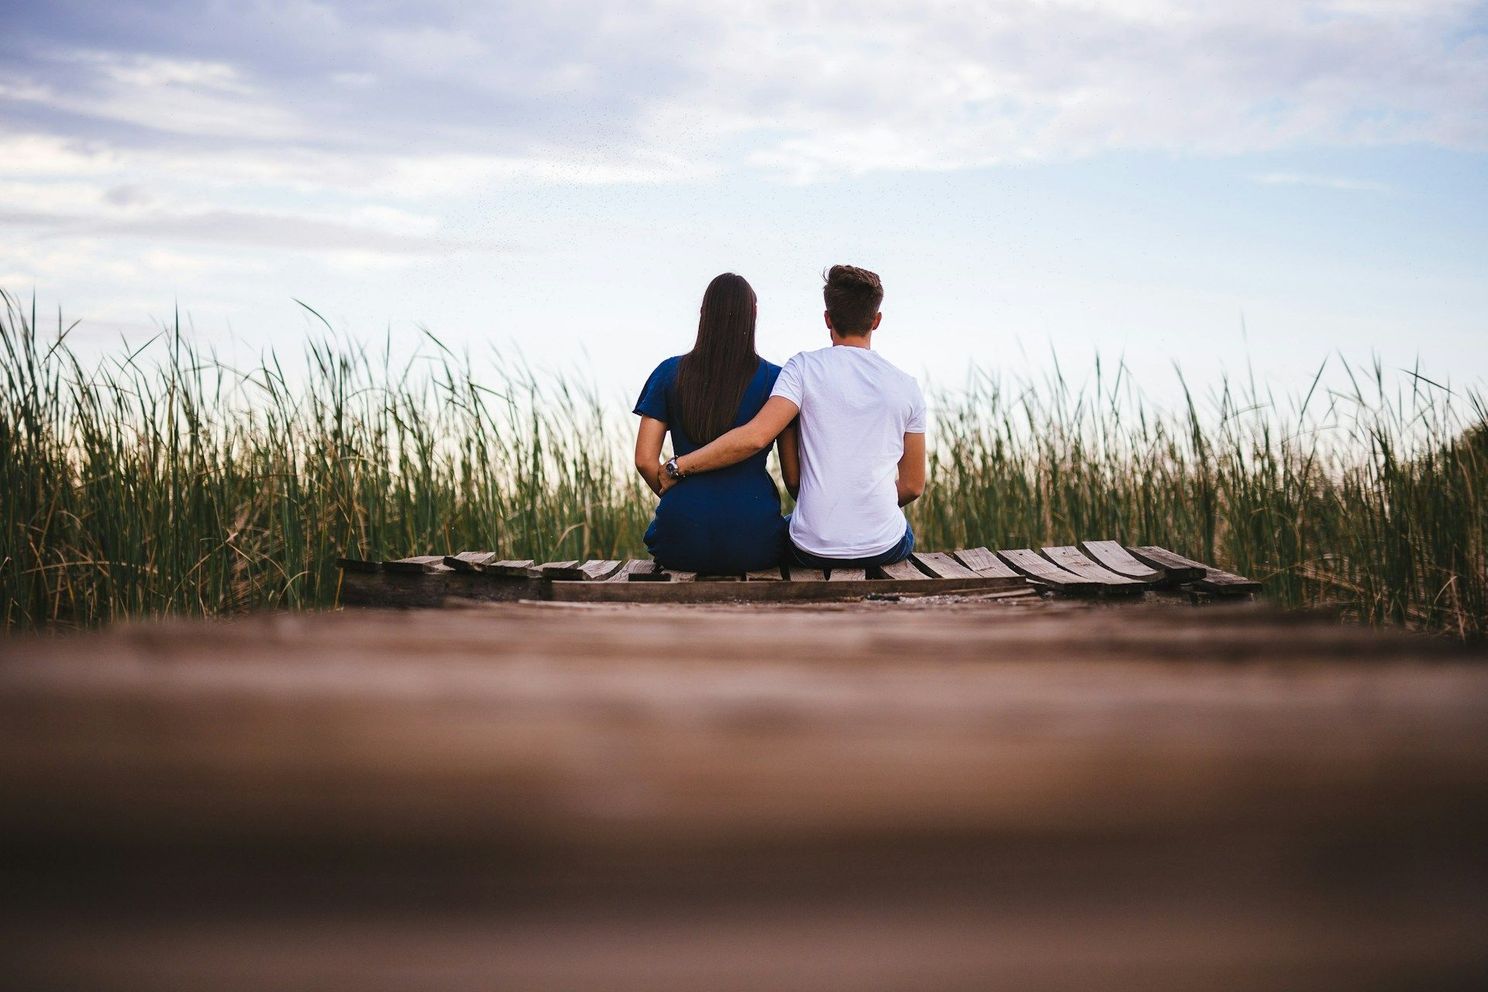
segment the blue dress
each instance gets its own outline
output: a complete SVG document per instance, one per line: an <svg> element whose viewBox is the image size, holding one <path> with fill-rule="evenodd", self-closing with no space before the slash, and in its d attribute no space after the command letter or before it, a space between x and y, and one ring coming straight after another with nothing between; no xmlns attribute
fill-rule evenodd
<svg viewBox="0 0 1488 992"><path fill-rule="evenodd" d="M780 562L786 524L781 516L779 492L766 469L769 448L727 468L686 477L661 497L644 541L656 561L669 569L714 573L729 573L774 567ZM667 423L675 456L681 456L700 448L678 423L675 387L680 356L664 360L649 377L633 412ZM762 359L743 394L733 427L748 423L767 401L781 368Z"/></svg>

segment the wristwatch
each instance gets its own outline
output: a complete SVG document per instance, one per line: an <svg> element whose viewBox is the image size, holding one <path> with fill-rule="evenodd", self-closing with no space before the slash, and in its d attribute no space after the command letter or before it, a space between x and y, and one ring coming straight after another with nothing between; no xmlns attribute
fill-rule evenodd
<svg viewBox="0 0 1488 992"><path fill-rule="evenodd" d="M684 473L680 469L675 456L664 463L663 467L669 477L675 480L679 480L684 477Z"/></svg>

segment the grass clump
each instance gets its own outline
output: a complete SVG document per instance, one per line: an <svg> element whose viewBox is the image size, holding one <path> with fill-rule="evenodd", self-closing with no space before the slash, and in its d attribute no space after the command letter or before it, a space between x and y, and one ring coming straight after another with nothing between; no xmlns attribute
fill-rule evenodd
<svg viewBox="0 0 1488 992"><path fill-rule="evenodd" d="M44 342L34 313L0 292L0 495L0 601L5 629L84 625L143 615L222 615L258 608L313 608L336 602L336 556L379 558L470 549L541 559L644 557L642 538L654 500L628 467L632 425L570 376L536 376L522 364L497 362L493 376L478 382L471 362L429 337L422 352L404 363L325 333L290 374L271 353L253 369L237 370L200 351L173 325L147 344L86 367L67 344L67 325ZM937 394L929 486L912 513L921 547L1036 547L1102 537L1162 545L1264 580L1269 594L1283 604L1337 603L1359 617L1475 637L1488 633L1488 435L1482 398L1453 393L1412 373L1393 391L1382 368L1331 391L1318 378L1300 402L1286 405L1252 387L1239 396L1224 382L1214 396L1168 415L1142 399L1123 371L1104 378L1098 362L1092 384L1072 389L1059 374L1037 385L977 374L964 392Z"/></svg>
<svg viewBox="0 0 1488 992"><path fill-rule="evenodd" d="M1326 363L1300 401L1288 404L1253 387L1238 395L1226 381L1204 405L1185 385L1186 404L1176 416L1153 413L1121 370L1107 382L1098 363L1092 385L1073 391L1059 373L1037 386L976 375L967 391L944 404L930 465L933 482L916 511L925 546L1050 546L1112 534L1128 544L1157 544L1264 581L1268 596L1285 605L1334 605L1357 617L1474 637L1488 633L1488 414L1478 394L1459 395L1410 371L1395 390L1377 362L1367 373L1341 366L1342 390L1322 387Z"/></svg>
<svg viewBox="0 0 1488 992"><path fill-rule="evenodd" d="M396 558L436 549L497 548L523 558L609 557L637 550L650 513L640 485L613 455L620 443L592 392L575 391L561 380L542 381L520 366L502 369L498 390L476 383L467 366L440 346L399 366L360 347L334 348L328 338L310 345L293 381L273 354L252 370L235 370L196 350L175 325L144 347L85 368L66 344L66 326L49 345L40 340L35 319L7 296L0 328L0 493L0 592L6 628L83 624L141 615L217 615L257 608L304 608L333 604L338 584L334 557Z"/></svg>

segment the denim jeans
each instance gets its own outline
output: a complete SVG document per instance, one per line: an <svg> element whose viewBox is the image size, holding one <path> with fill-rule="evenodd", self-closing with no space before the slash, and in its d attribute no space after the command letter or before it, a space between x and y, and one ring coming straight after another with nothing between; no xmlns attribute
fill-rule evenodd
<svg viewBox="0 0 1488 992"><path fill-rule="evenodd" d="M874 556L854 559L835 559L818 556L797 548L790 542L787 529L786 548L784 558L787 563L809 568L823 569L840 568L870 568L906 560L914 550L915 542L912 527L907 524L903 539L893 548Z"/></svg>

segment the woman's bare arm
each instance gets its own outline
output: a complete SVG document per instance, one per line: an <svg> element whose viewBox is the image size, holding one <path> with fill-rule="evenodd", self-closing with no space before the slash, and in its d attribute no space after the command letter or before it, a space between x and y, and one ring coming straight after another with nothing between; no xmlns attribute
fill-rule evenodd
<svg viewBox="0 0 1488 992"><path fill-rule="evenodd" d="M797 424L793 422L791 426L782 431L777 439L777 450L783 483L793 499L798 498L800 481L799 440Z"/></svg>
<svg viewBox="0 0 1488 992"><path fill-rule="evenodd" d="M667 423L642 415L638 432L635 451L635 465L638 472L653 492L660 495L663 491L660 481L662 444L667 430Z"/></svg>

